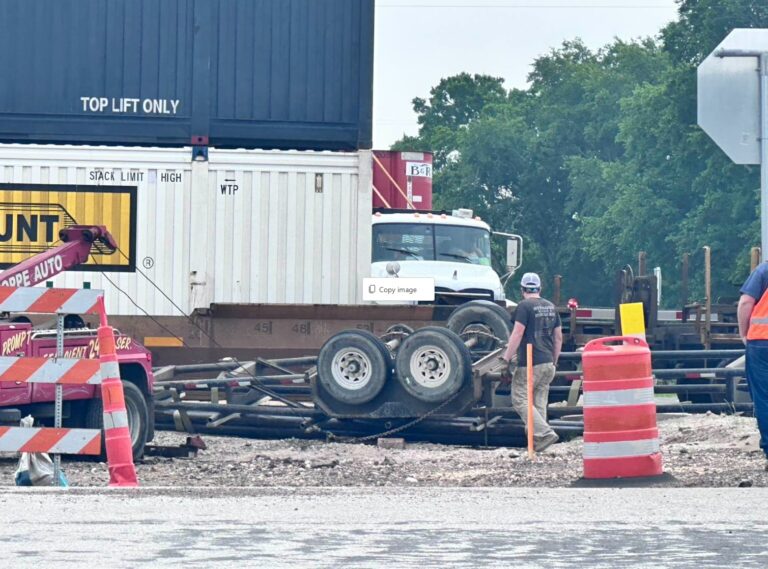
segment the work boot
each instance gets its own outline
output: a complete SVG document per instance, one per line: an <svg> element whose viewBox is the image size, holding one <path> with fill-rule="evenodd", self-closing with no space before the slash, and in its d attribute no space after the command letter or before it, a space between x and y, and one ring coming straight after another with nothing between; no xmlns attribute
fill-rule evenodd
<svg viewBox="0 0 768 569"><path fill-rule="evenodd" d="M544 436L540 439L534 441L534 450L537 452L541 452L545 450L555 443L559 440L559 436L553 431L549 434Z"/></svg>

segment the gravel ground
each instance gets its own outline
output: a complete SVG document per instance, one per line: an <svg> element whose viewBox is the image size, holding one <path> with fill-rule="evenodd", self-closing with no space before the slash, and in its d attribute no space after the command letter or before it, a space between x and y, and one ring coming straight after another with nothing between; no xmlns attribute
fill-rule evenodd
<svg viewBox="0 0 768 569"><path fill-rule="evenodd" d="M408 444L404 450L384 450L372 445L329 443L293 439L273 441L203 436L207 448L192 459L149 457L136 466L140 484L148 486L439 486L447 487L496 486L566 487L581 477L581 439L555 445L530 462L523 449L498 448L486 450L430 444ZM754 418L708 414L679 417L660 421L665 471L675 477L677 487L705 487L768 486L768 479ZM104 463L65 461L63 468L71 486L104 486L109 479ZM5 457L0 460L0 485L12 485L16 459ZM159 432L154 443L162 445L176 445L185 442L185 434Z"/></svg>

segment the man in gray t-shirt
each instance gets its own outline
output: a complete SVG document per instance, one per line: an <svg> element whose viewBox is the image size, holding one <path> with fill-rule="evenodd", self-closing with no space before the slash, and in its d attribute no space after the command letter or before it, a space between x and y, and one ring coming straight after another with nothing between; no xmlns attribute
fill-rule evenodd
<svg viewBox="0 0 768 569"><path fill-rule="evenodd" d="M508 364L517 356L518 366L512 378L512 405L528 428L527 373L527 345L531 343L533 347L534 441L535 450L542 451L558 440L558 436L546 421L549 387L554 377L557 362L562 346L562 333L559 315L552 303L540 297L541 283L539 276L535 273L526 273L521 280L521 288L524 299L517 306L514 327L509 339L506 351L502 357Z"/></svg>

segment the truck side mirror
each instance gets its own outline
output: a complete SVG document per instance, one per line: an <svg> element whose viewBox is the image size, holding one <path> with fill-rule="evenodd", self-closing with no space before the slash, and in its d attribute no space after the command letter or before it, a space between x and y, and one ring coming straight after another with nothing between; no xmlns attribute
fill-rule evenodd
<svg viewBox="0 0 768 569"><path fill-rule="evenodd" d="M520 267L522 263L523 242L521 237L516 235L509 235L507 240L506 257L506 266L508 271L512 273Z"/></svg>

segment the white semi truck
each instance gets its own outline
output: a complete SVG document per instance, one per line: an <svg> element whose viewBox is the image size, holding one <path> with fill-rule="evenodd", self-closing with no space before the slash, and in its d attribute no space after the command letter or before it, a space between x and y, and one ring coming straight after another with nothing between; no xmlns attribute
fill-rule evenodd
<svg viewBox="0 0 768 569"><path fill-rule="evenodd" d="M435 304L455 305L474 300L487 300L504 307L515 306L505 298L503 279L509 278L520 265L522 258L522 238L516 235L492 232L490 226L479 218L473 216L473 210L459 209L451 213L379 210L373 214L372 233L372 256L371 277L393 276L393 266L397 268L397 277L432 277L435 282ZM494 235L506 239L506 272L502 277L493 269L491 259L491 242Z"/></svg>

